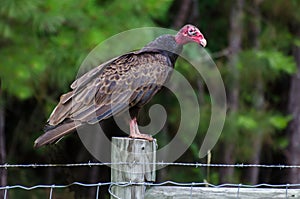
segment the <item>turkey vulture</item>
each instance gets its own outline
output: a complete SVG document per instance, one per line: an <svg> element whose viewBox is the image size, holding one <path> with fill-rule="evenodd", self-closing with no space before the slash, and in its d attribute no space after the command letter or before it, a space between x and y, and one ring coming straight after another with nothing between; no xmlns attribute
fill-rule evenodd
<svg viewBox="0 0 300 199"><path fill-rule="evenodd" d="M34 146L39 147L56 141L67 134L73 132L79 127L90 124L94 124L129 109L131 119L129 123L130 129L130 137L144 139L151 141L154 139L149 135L139 133L139 131L136 118L141 107L151 100L151 99L162 87L167 81L171 74L178 56L181 52L184 44L191 42L195 42L204 47L206 46L206 41L199 29L192 25L186 25L180 29L176 35L163 35L157 38L138 51L131 52L112 59L107 62L102 64L86 73L74 81L71 85L72 91L62 95L58 104L55 108L50 116L44 129L45 133L35 140Z"/></svg>

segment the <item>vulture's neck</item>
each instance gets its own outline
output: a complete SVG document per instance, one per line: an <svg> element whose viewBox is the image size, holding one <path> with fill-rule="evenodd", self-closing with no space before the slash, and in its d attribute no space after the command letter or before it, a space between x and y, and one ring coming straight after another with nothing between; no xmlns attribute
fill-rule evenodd
<svg viewBox="0 0 300 199"><path fill-rule="evenodd" d="M163 54L169 57L172 63L173 68L179 54L182 52L183 46L175 41L175 37L172 35L163 35L157 38L153 41L146 45L142 50L143 51L159 51Z"/></svg>

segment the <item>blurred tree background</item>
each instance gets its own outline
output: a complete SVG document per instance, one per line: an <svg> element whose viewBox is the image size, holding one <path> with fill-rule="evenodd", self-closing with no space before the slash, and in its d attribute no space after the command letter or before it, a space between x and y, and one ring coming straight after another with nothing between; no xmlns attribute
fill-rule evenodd
<svg viewBox="0 0 300 199"><path fill-rule="evenodd" d="M233 164L237 163L262 164L287 164L300 165L300 77L300 2L296 0L232 0L228 1L216 0L166 0L162 1L148 0L143 1L99 0L68 0L64 1L50 0L0 0L0 146L0 163L22 164L27 163L68 163L97 161L85 150L77 135L68 136L55 147L47 147L37 150L33 149L33 142L42 132L43 127L50 113L58 101L60 95L69 90L69 86L76 76L79 66L88 53L98 44L114 34L133 28L155 26L176 29L187 23L191 23L199 27L208 41L207 49L216 63L224 80L228 99L228 109L226 121L221 137L211 153L210 163ZM245 169L227 168L183 168L180 173L176 167L169 167L158 171L158 181L172 180L181 182L206 181L214 184L227 183L269 183L273 184L284 183L300 183L300 169L287 170L254 168ZM104 181L109 181L109 168L103 167L70 169L55 168L31 169L0 169L0 186L19 184L29 186L39 184L64 184L78 181L90 183ZM198 158L198 152L210 118L210 98L205 85L186 62L179 60L176 66L190 81L199 97L201 105L201 118L199 131L195 141L178 162L208 162ZM179 121L176 103L167 93L161 93L153 99L157 103L167 102L169 115L167 123L158 137L160 143L168 143ZM94 198L95 188L81 189L72 188L68 190L55 191L56 198ZM28 191L9 191L9 198L45 198L50 192L43 190ZM106 193L107 187L102 188L103 199L108 197ZM0 199L4 193L0 192Z"/></svg>

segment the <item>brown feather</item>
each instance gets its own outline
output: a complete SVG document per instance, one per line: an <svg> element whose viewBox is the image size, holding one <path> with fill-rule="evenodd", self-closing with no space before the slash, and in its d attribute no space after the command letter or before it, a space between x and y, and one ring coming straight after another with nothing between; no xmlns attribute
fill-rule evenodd
<svg viewBox="0 0 300 199"><path fill-rule="evenodd" d="M77 127L81 126L79 125L76 126L74 122L67 122L69 123L64 123L54 128L47 131L37 139L35 140L34 145L35 148L38 148L44 145L53 143L60 139L62 137L74 131L75 131L76 127Z"/></svg>

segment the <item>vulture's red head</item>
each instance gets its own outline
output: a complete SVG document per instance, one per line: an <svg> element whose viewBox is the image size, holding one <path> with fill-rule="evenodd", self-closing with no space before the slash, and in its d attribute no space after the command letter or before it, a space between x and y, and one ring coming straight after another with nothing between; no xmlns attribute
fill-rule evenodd
<svg viewBox="0 0 300 199"><path fill-rule="evenodd" d="M204 47L206 46L207 42L203 35L199 30L198 28L192 25L185 25L185 26L181 28L178 32L175 37L176 42L183 45L190 42L195 42L199 44Z"/></svg>

